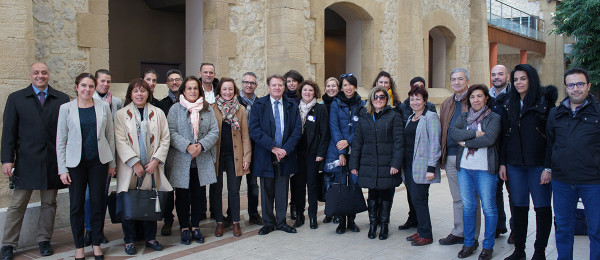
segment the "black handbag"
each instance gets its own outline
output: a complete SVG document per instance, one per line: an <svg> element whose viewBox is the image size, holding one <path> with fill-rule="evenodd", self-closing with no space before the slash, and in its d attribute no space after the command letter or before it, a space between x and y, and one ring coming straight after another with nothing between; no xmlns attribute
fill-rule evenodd
<svg viewBox="0 0 600 260"><path fill-rule="evenodd" d="M120 193L118 197L122 205L122 218L126 220L154 221L158 221L162 220L168 194L166 191L158 191L156 187L154 175L151 175L152 181L152 185L150 190L142 190L141 188L142 180L146 177L146 173L139 178L137 180L136 188Z"/></svg>
<svg viewBox="0 0 600 260"><path fill-rule="evenodd" d="M326 198L325 213L326 216L342 216L351 215L366 211L368 209L361 188L356 185L350 184L348 180L346 184L342 184L337 179L337 183L333 183L327 192ZM346 178L350 173L348 171L344 174L342 169L342 173L338 176Z"/></svg>

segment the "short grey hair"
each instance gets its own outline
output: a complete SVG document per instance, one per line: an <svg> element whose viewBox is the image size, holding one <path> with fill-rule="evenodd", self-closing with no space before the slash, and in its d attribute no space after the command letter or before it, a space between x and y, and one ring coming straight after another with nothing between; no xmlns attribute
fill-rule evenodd
<svg viewBox="0 0 600 260"><path fill-rule="evenodd" d="M453 69L450 74L450 81L452 76L452 75L459 72L463 72L465 76L467 81L469 81L469 74L467 70L463 68L458 67L458 68Z"/></svg>
<svg viewBox="0 0 600 260"><path fill-rule="evenodd" d="M258 78L256 74L253 72L245 72L242 76L242 78L247 75L249 75L255 77L256 79Z"/></svg>

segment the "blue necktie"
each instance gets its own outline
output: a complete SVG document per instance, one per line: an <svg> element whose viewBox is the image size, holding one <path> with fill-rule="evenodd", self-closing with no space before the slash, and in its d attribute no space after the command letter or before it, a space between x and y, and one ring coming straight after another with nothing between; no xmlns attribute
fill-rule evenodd
<svg viewBox="0 0 600 260"><path fill-rule="evenodd" d="M280 113L278 103L279 105L279 101L275 101L274 104L274 116L276 129L275 138L276 143L277 147L281 147L282 143L281 123L280 118Z"/></svg>

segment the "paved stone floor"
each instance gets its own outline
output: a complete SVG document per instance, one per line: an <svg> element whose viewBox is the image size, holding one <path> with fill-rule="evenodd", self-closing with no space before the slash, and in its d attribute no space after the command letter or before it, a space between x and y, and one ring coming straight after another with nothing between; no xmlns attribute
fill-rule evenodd
<svg viewBox="0 0 600 260"><path fill-rule="evenodd" d="M429 203L435 243L421 247L414 247L404 238L414 233L416 229L405 231L397 231L397 226L403 223L407 217L408 207L406 201L406 192L403 185L397 189L392 210L389 239L383 241L367 239L368 221L367 212L359 214L355 220L361 229L358 233L348 232L340 236L335 233L336 224L322 224L324 203L319 204L318 218L320 222L319 228L315 230L310 229L307 224L299 228L297 234L289 234L279 231L275 231L265 236L258 236L259 226L247 223L246 198L244 193L242 199L242 223L243 234L240 238L233 237L231 228L226 229L223 237L218 238L214 236L214 220L205 220L201 222L201 232L206 236L206 242L202 244L183 245L179 243L179 233L176 221L172 236L163 237L159 234L157 238L165 247L163 251L157 252L145 248L143 241L136 243L138 254L134 256L124 254L121 224L111 224L107 221L104 231L110 242L101 246L107 259L246 259L377 259L457 259L457 254L462 245L442 246L436 241L448 235L452 227L453 219L450 191L444 174L442 183L431 185ZM43 259L72 259L74 255L72 236L69 228L55 230L52 242L56 254ZM513 246L506 243L507 233L497 238L492 259L503 259L512 252ZM575 236L575 259L589 259L589 241L587 236ZM535 237L535 212L530 209L527 248L527 256L532 257ZM16 259L40 258L38 247L19 248ZM546 251L548 259L557 259L554 235L553 231ZM86 247L87 259L92 259L91 247ZM480 248L469 259L477 259ZM508 215L508 204L505 198L505 207ZM159 233L163 223L158 222ZM290 226L294 221L288 220Z"/></svg>

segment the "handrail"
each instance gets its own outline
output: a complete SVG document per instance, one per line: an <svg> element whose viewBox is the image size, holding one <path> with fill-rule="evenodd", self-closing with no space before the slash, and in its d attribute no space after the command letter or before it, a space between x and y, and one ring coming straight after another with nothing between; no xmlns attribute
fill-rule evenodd
<svg viewBox="0 0 600 260"><path fill-rule="evenodd" d="M511 31L524 36L538 40L544 41L545 31L545 22L538 16L533 15L516 8L497 0L486 0L487 6L488 24Z"/></svg>

